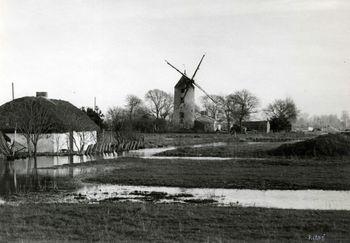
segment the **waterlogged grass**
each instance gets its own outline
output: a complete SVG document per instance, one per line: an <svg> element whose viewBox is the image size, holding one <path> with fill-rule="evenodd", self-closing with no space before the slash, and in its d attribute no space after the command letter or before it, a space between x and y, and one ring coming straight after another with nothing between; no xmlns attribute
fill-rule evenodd
<svg viewBox="0 0 350 243"><path fill-rule="evenodd" d="M289 141L302 140L314 137L318 134L308 133L272 133L266 134L262 133L256 134L237 134L236 136L224 133L166 133L164 134L143 134L145 139L145 146L148 147L178 146L186 146L198 144L218 142L250 141L259 142L282 142Z"/></svg>
<svg viewBox="0 0 350 243"><path fill-rule="evenodd" d="M199 144L218 142L232 142L238 139L228 134L221 134L211 133L213 134L206 133L202 134L190 133L168 133L166 134L144 134L145 140L145 147L148 148L155 147L178 146L185 146Z"/></svg>
<svg viewBox="0 0 350 243"><path fill-rule="evenodd" d="M91 182L130 185L161 186L171 186L193 188L222 188L245 189L311 189L334 190L350 190L350 161L335 161L331 160L327 161L282 159L264 159L256 160L250 159L219 161L211 161L201 160L197 161L185 160L158 160L134 158L129 158L106 162L110 165L113 164L117 167L108 171L88 175L82 181Z"/></svg>
<svg viewBox="0 0 350 243"><path fill-rule="evenodd" d="M267 151L274 149L280 146L283 142L258 142L253 144L245 142L234 142L226 145L218 146L199 147L195 148L191 147L182 147L172 150L170 150L156 154L156 156L178 156L201 157L268 157Z"/></svg>
<svg viewBox="0 0 350 243"><path fill-rule="evenodd" d="M206 241L213 242L219 242L237 240L275 240L279 241L294 240L308 240L312 237L320 236L329 241L345 241L350 238L350 232L347 228L350 224L350 212L346 211L281 210L275 209L228 207L215 207L204 205L161 204L142 203L113 202L92 205L82 204L26 204L18 206L0 206L0 241L16 241L21 240L50 241L133 241L154 242L191 241L202 242Z"/></svg>

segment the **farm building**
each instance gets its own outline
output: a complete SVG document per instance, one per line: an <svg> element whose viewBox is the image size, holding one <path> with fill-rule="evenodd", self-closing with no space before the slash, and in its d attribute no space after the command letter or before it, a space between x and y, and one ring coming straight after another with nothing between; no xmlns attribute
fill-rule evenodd
<svg viewBox="0 0 350 243"><path fill-rule="evenodd" d="M242 123L242 126L247 128L247 131L253 131L261 133L269 133L270 131L270 125L269 121L247 121Z"/></svg>
<svg viewBox="0 0 350 243"><path fill-rule="evenodd" d="M43 92L37 92L37 97L24 97L13 100L0 106L0 129L10 141L9 143L13 145L18 149L28 151L28 146L26 138L24 135L29 129L34 130L41 125L39 121L44 121L41 123L49 124L45 129L40 131L45 131L40 136L37 147L37 152L42 153L54 153L66 150L77 151L83 151L88 145L97 143L97 132L99 128L85 113L67 101L47 98L47 93Z"/></svg>
<svg viewBox="0 0 350 243"><path fill-rule="evenodd" d="M202 115L198 117L197 117L194 122L194 130L198 131L199 132L214 132L218 130L220 130L218 126L217 121L213 118L208 116Z"/></svg>

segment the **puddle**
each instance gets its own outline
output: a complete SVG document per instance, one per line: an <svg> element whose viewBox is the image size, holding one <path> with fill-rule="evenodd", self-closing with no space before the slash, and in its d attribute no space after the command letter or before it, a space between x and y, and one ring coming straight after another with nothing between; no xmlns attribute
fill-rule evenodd
<svg viewBox="0 0 350 243"><path fill-rule="evenodd" d="M124 157L142 157L140 158L146 157L150 157L158 153L164 152L170 150L172 150L178 148L173 146L171 147L153 148L149 148L136 150L132 150L125 152L123 152L121 156Z"/></svg>
<svg viewBox="0 0 350 243"><path fill-rule="evenodd" d="M229 189L189 188L165 187L130 186L118 185L102 185L88 184L76 191L74 195L71 195L64 199L64 202L84 202L117 201L123 201L127 200L134 201L151 201L161 203L169 203L173 202L184 203L208 203L223 206L262 207L267 208L294 209L334 210L350 210L350 191L344 191L303 190L247 190Z"/></svg>
<svg viewBox="0 0 350 243"><path fill-rule="evenodd" d="M169 150L173 150L180 147L171 146L173 147L152 148L142 149L137 150L133 150L126 152L125 152L121 155L124 157L133 157L150 158L154 158L158 159L155 157L151 157L158 153L164 152ZM227 144L226 142L216 142L214 143L210 143L202 144L187 146L186 147L198 148L205 147L210 147L223 146ZM186 157L189 158L194 158L192 157Z"/></svg>
<svg viewBox="0 0 350 243"><path fill-rule="evenodd" d="M214 146L214 147L227 145L229 143L225 142L216 142L214 143L198 144L199 145L185 146L188 147L197 148L206 147L210 147Z"/></svg>
<svg viewBox="0 0 350 243"><path fill-rule="evenodd" d="M154 159L154 160L158 159L167 160L167 159L172 160L209 160L217 161L232 160L265 160L263 161L270 160L275 160L272 158L254 157L207 157L203 156L199 157L195 157L177 156L146 156L140 158L149 159Z"/></svg>
<svg viewBox="0 0 350 243"><path fill-rule="evenodd" d="M234 158L220 157L193 157L175 156L145 156L140 158L149 159L163 159L161 160L167 159L171 160L175 159L188 160L222 160L230 160Z"/></svg>

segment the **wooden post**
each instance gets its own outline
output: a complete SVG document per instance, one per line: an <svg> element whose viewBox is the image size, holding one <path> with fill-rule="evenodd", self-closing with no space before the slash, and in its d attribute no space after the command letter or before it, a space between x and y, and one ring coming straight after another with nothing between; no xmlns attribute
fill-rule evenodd
<svg viewBox="0 0 350 243"><path fill-rule="evenodd" d="M69 131L69 150L71 154L74 152L74 146L73 148L74 144L73 140L74 138L73 131Z"/></svg>

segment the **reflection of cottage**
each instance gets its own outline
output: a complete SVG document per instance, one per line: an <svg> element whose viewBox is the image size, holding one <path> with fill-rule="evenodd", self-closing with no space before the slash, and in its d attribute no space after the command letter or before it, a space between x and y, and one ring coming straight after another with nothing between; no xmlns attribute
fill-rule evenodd
<svg viewBox="0 0 350 243"><path fill-rule="evenodd" d="M80 151L87 147L90 144L95 144L97 139L98 126L82 111L67 101L47 98L47 93L43 92L38 92L36 97L23 97L4 104L0 108L0 129L11 139L11 143L19 144L27 150L27 143L25 137L18 131L16 131L16 122L14 117L16 117L16 112L18 112L30 102L40 99L38 103L47 111L47 114L52 122L52 126L47 134L42 135L37 148L39 153L48 152L54 153L64 150Z"/></svg>
<svg viewBox="0 0 350 243"><path fill-rule="evenodd" d="M243 122L242 125L244 127L246 127L248 132L250 131L262 133L269 133L270 131L270 125L269 121L245 121L247 122Z"/></svg>

